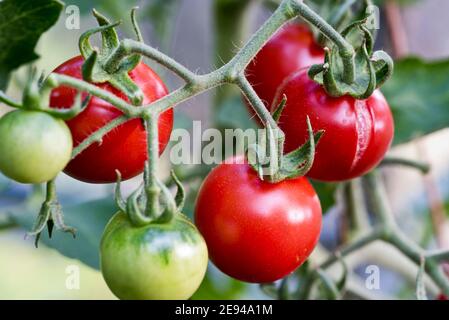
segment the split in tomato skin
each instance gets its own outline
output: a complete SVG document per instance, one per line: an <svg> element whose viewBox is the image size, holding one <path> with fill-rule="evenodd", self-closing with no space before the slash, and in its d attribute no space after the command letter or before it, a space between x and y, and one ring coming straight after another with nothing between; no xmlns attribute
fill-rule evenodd
<svg viewBox="0 0 449 320"><path fill-rule="evenodd" d="M145 162L147 158L146 132L141 119L133 119L115 128L104 137L101 143L95 143L90 146L69 163L64 172L76 179L90 183L113 183L117 180L116 170L120 171L123 180L129 179L143 172ZM86 109L77 116L66 122L72 132L74 147L78 145L91 134L114 119L122 115L122 112L110 104L96 97L91 97ZM139 63L129 74L132 79L141 89L144 95L144 104L150 103L166 95L168 91L163 82L153 70L143 63ZM62 86L51 91L50 107L68 108L73 104L77 91L71 88ZM160 115L158 123L159 133L159 148L161 154L168 143L173 126L173 110L169 109ZM81 69L84 60L80 55L67 61L55 69L55 73L62 74L76 78L82 79ZM107 83L95 85L112 93L126 101L129 101L124 94Z"/></svg>
<svg viewBox="0 0 449 320"><path fill-rule="evenodd" d="M270 108L278 88L286 77L299 70L315 64L323 63L324 59L324 51L316 42L313 34L306 25L297 23L290 23L278 31L264 46L250 63L245 72L246 76L256 92L268 108Z"/></svg>
<svg viewBox="0 0 449 320"><path fill-rule="evenodd" d="M144 300L187 299L191 297L201 284L207 270L208 258L207 248L203 238L193 224L183 214L177 214L171 222L162 224L153 223L140 227L133 226L125 213L119 212L113 216L107 225L103 234L100 247L100 263L103 276L109 288L118 298L126 300Z"/></svg>
<svg viewBox="0 0 449 320"><path fill-rule="evenodd" d="M242 163L243 158L237 157L229 160L213 169L203 182L198 195L195 211L195 223L206 241L212 262L224 273L238 280L255 283L265 283L278 280L290 274L308 258L318 242L322 220L321 206L316 192L306 178L302 177L286 180L276 183L260 180L256 172L246 163Z"/></svg>
<svg viewBox="0 0 449 320"><path fill-rule="evenodd" d="M314 131L324 130L324 134L317 145L315 159L312 167L307 176L314 179L325 181L343 181L363 175L372 169L381 161L391 144L394 133L394 124L390 107L381 92L377 89L368 99L358 100L349 96L335 98L329 96L319 84L310 79L305 71L299 71L284 81L275 100L280 101L285 93L287 102L279 121L279 125L286 135L285 151L289 152L306 142L308 138L306 117L309 116Z"/></svg>

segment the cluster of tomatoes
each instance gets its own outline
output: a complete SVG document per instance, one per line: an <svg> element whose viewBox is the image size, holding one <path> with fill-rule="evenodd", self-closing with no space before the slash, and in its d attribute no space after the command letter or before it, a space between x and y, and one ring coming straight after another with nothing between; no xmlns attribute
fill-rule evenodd
<svg viewBox="0 0 449 320"><path fill-rule="evenodd" d="M196 226L180 213L171 222L137 227L132 224L124 212L117 213L106 226L101 245L101 266L104 277L111 290L121 299L178 299L191 297L200 284L206 271L208 258L223 272L242 281L261 283L276 281L291 273L307 259L318 242L321 226L321 207L317 194L305 176L276 182L263 181L246 161L238 156L214 168L205 179L198 194L194 218ZM349 96L335 98L329 96L323 88L308 77L306 67L324 60L324 52L306 26L294 23L284 27L267 43L247 68L246 75L268 108L273 109L285 94L288 101L278 123L286 135L285 152L292 151L309 139L305 117L309 117L314 130L325 130L317 147L315 161L307 177L325 181L341 181L362 175L377 165L387 151L393 137L393 119L387 103L378 90L366 100L357 100ZM142 172L147 158L145 127L139 118L121 125L70 161L72 146L76 146L98 129L122 114L115 107L93 96L84 111L74 118L65 122L40 112L22 110L11 112L0 119L0 170L6 175L20 182L37 183L51 180L60 170L79 180L91 183L111 183L116 181L116 170L120 171L123 179L128 179ZM143 62L130 72L131 78L141 89L145 97L144 103L150 103L167 94L167 90L160 78ZM68 108L75 102L76 90L66 87L60 87L52 91L50 105L56 108ZM173 125L173 113L171 109L161 115L158 122L160 151L167 145ZM58 67L54 72L81 79L82 57L75 57ZM126 96L108 84L97 85L127 101Z"/></svg>

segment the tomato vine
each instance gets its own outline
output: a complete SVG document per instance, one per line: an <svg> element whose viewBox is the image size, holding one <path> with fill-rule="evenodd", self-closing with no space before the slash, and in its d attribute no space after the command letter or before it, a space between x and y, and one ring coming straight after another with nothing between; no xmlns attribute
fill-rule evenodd
<svg viewBox="0 0 449 320"><path fill-rule="evenodd" d="M114 30L118 23L111 23L100 14L94 13L101 26L85 33L80 39L80 50L85 60L83 67L84 80L54 72L43 79L33 76L23 95L23 102L19 103L0 93L0 101L14 108L44 112L56 118L66 120L74 117L84 110L88 99L93 96L105 100L123 114L112 120L87 137L72 150L71 159L75 158L95 143L100 142L113 130L132 119L142 119L147 133L147 150L148 160L145 165L143 185L126 200L122 199L120 188L120 171L117 175L116 203L122 212L126 212L133 227L149 230L149 234L161 226L176 226L179 233L197 230L182 218L181 212L184 201L184 190L175 175L174 180L178 190L176 196L172 196L168 188L157 176L159 156L158 121L161 114L201 93L226 84L232 84L242 92L267 130L269 141L280 159L284 156L285 135L278 123L279 117L273 115L260 98L245 75L245 69L267 41L284 25L295 18L300 17L319 30L329 43L330 48L325 48L325 63L313 66L309 71L309 75L323 86L327 93L334 98L349 94L356 99L369 97L391 74L393 66L391 58L383 51L373 52L373 35L364 26L365 19L353 23L341 33L300 0L282 0L270 17L248 41L229 61L210 73L197 74L167 55L150 46L144 44L135 17L135 10L130 13L137 40L128 39L118 40ZM327 276L326 269L346 256L374 241L381 240L395 247L422 269L438 286L445 295L449 295L449 281L441 269L440 262L448 260L449 252L426 252L405 235L398 227L389 206L382 183L376 171L362 177L370 207L364 208L364 199L354 199L353 211L370 210L376 214L378 224L319 265L307 266L310 270L308 284L297 296L307 297L314 281L321 281L332 297L337 297L340 284L335 284ZM179 76L185 82L183 86L153 102L143 103L142 94L127 74L138 64L142 57L150 58ZM258 174L258 178L275 183L305 174L301 167L309 169L313 161L315 146L323 132L314 135L310 122L307 116L308 142L285 156L286 162L279 161L278 165L285 170L279 176ZM47 196L31 234L37 239L46 225L51 233L54 224L57 228L70 233L75 231L64 224L55 189L55 180L51 179L47 184ZM62 110L49 108L50 91L61 86L69 87L89 95L83 102L80 93L71 108ZM94 83L111 82L127 96L129 103ZM418 168L423 171L429 169L424 165L401 159L383 159L382 164L400 164ZM90 47L89 37L98 33L103 35L105 47L98 51ZM277 297L288 297L288 283L285 279L276 290ZM363 39L356 45L349 40L352 31ZM187 297L198 287L197 283L183 292L182 297ZM120 213L115 219L129 227ZM279 275L284 276L292 270L280 268ZM242 280L255 281L260 279L245 275ZM278 279L264 276L260 282L270 281ZM195 244L203 241L200 235L195 235ZM351 5L353 1L347 1L341 10ZM339 21L342 14L340 10L334 18ZM202 247L202 258L208 256ZM316 232L309 237L316 239ZM124 260L129 258L123 252ZM280 101L280 110L284 107ZM200 275L205 275L202 269ZM118 287L124 286L121 282Z"/></svg>

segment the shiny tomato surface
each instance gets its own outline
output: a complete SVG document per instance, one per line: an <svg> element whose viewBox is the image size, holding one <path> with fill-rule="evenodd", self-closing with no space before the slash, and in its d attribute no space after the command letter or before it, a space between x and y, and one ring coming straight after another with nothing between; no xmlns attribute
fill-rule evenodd
<svg viewBox="0 0 449 320"><path fill-rule="evenodd" d="M291 76L284 84L280 90L276 99L279 101L284 93L287 97L287 103L279 121L280 128L286 133L285 151L290 152L308 140L306 117L309 116L314 131L321 130L325 131L317 146L315 159L312 168L307 175L312 178L325 181L340 181L350 179L365 174L378 164L384 156L392 142L394 131L393 119L389 105L380 91L376 90L368 99L358 100L349 96L345 96L336 98L330 97L320 85L309 78L306 71L302 71Z"/></svg>
<svg viewBox="0 0 449 320"><path fill-rule="evenodd" d="M306 25L297 23L290 23L278 31L265 45L256 56L247 68L245 74L258 95L267 106L270 107L277 90L285 78L301 69L306 68L314 64L323 63L324 59L324 51L315 41L313 34Z"/></svg>
<svg viewBox="0 0 449 320"><path fill-rule="evenodd" d="M115 182L117 178L115 170L119 170L124 180L134 177L142 172L147 158L146 133L143 123L140 119L133 119L114 129L106 135L100 143L95 143L85 150L69 163L64 172L81 181L92 183L110 183ZM74 147L78 145L91 134L122 114L118 109L103 100L92 96L86 109L80 114L67 122L72 134ZM136 67L129 74L132 79L141 89L144 95L144 105L152 102L166 95L167 89L162 81L156 73L143 62ZM66 87L60 87L52 90L50 103L52 107L67 108L73 105L77 90ZM159 147L161 154L169 141L173 125L173 110L169 109L160 116L158 125L159 129ZM65 62L54 70L54 72L77 78L82 80L81 68L84 60L80 55ZM109 83L96 85L127 101L127 97Z"/></svg>
<svg viewBox="0 0 449 320"><path fill-rule="evenodd" d="M319 199L313 188L306 178L302 177L275 183L260 180L255 171L247 163L231 163L237 158L233 158L213 169L202 184L198 197L195 212L195 222L206 241L211 259L220 270L232 277L247 282L263 283L278 280L292 272L306 260L317 244L321 227L321 209Z"/></svg>

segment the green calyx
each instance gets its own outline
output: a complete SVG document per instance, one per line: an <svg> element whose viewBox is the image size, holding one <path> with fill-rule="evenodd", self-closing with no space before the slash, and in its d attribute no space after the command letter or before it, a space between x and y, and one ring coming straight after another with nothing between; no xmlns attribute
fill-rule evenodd
<svg viewBox="0 0 449 320"><path fill-rule="evenodd" d="M69 108L50 108L50 99L51 91L58 86L57 85L52 77L45 78L43 74L38 75L35 69L32 69L22 96L22 103L17 102L10 98L2 91L0 91L0 101L11 107L24 110L40 111L48 114L58 119L65 120L69 120L76 116L85 109L90 99L89 94L83 101L80 91L76 96L73 105Z"/></svg>
<svg viewBox="0 0 449 320"><path fill-rule="evenodd" d="M355 65L355 74L354 81L348 84L345 80L344 69L341 56L336 46L329 48L325 48L325 60L323 64L312 66L309 70L309 77L322 85L330 96L337 97L349 95L357 99L366 99L391 76L393 69L393 60L385 51L377 51L373 52L373 44L374 42L372 34L366 25L367 18L362 20L354 22L342 31L342 36L354 47L355 55L354 59Z"/></svg>
<svg viewBox="0 0 449 320"><path fill-rule="evenodd" d="M27 236L35 236L35 245L37 249L41 234L44 230L47 226L48 235L51 239L54 227L61 231L71 234L75 239L76 234L76 230L74 228L67 226L64 222L62 209L57 198L56 193L55 181L52 180L47 183L46 192L46 198L41 207L40 211L31 231L27 233Z"/></svg>
<svg viewBox="0 0 449 320"><path fill-rule="evenodd" d="M120 41L114 28L118 26L121 22L112 23L105 17L93 9L93 14L97 20L99 27L87 31L79 38L79 48L81 53L85 60L82 69L83 79L92 83L109 83L126 95L131 103L135 105L142 105L144 97L142 91L129 76L129 72L135 68L141 62L141 56L137 54L129 56L121 60L111 64L109 59L117 50L121 50ZM131 10L131 19L138 41L143 42L141 33L135 18L136 7ZM97 33L101 33L102 41L101 49L93 48L89 41L90 37Z"/></svg>
<svg viewBox="0 0 449 320"><path fill-rule="evenodd" d="M158 199L160 206L159 212L152 213L146 212L148 198L147 193L143 184L138 188L125 200L123 199L121 189L121 174L117 170L117 182L115 190L115 202L119 209L127 214L132 224L138 227L147 225L151 223L158 223L158 224L171 222L176 215L180 214L184 206L186 196L185 191L180 181L173 171L171 172L171 176L177 188L176 195L173 197L166 185L159 180L157 180L158 192L160 191ZM144 176L148 175L148 166L146 166Z"/></svg>
<svg viewBox="0 0 449 320"><path fill-rule="evenodd" d="M285 139L282 131L278 128L274 129L269 125L265 128L264 135L258 144L250 146L247 151L247 158L249 163L258 174L261 180L267 180L273 183L276 183L286 179L290 179L306 175L311 168L315 157L315 149L317 144L324 133L323 129L314 133L311 124L309 117L307 117L308 141L296 149L286 154L283 153L283 146ZM274 120L278 122L286 105L286 98L285 95L279 105L273 113Z"/></svg>

